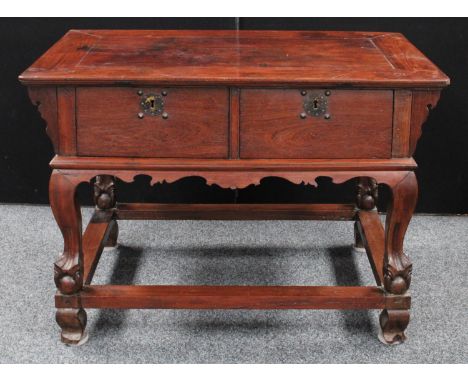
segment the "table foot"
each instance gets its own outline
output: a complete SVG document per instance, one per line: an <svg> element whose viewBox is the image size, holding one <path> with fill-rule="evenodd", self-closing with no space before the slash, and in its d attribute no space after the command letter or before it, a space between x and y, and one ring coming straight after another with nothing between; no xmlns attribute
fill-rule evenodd
<svg viewBox="0 0 468 382"><path fill-rule="evenodd" d="M394 345L402 343L406 340L406 336L404 332L408 325L410 317L409 310L388 310L386 309L381 312L379 319L380 323L380 331L378 337L381 342L387 345Z"/></svg>
<svg viewBox="0 0 468 382"><path fill-rule="evenodd" d="M86 342L88 336L85 331L87 320L87 315L85 310L81 308L80 309L70 308L63 308L57 309L56 316L56 320L58 324L62 330L61 335L61 341L66 344L71 345L80 345Z"/></svg>

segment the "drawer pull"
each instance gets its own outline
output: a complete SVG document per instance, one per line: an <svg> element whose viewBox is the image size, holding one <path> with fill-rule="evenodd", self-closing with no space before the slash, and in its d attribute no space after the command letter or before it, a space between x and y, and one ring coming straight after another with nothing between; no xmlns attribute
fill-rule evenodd
<svg viewBox="0 0 468 382"><path fill-rule="evenodd" d="M323 93L315 92L308 92L302 89L301 94L304 98L303 104L304 112L300 112L300 118L305 119L308 115L314 117L319 117L323 116L327 120L332 117L328 111L328 98L332 93L328 90Z"/></svg>

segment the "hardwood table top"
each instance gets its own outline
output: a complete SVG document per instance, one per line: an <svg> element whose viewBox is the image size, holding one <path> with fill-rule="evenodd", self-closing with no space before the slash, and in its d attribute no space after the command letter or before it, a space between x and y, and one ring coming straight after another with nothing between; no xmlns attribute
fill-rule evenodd
<svg viewBox="0 0 468 382"><path fill-rule="evenodd" d="M173 30L71 30L19 77L22 82L29 85L42 85L46 84L63 85L73 84L80 85L101 84L140 85L144 84L254 86L295 86L363 87L374 88L390 87L399 88L440 88L449 84L449 79L401 34L382 32L266 31L247 31L219 30L215 31Z"/></svg>

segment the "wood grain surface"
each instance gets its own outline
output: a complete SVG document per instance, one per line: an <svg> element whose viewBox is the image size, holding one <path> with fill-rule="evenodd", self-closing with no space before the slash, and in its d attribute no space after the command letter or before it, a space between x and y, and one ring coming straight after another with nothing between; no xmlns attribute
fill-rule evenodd
<svg viewBox="0 0 468 382"><path fill-rule="evenodd" d="M212 286L130 285L96 285L84 287L78 301L76 296L69 296L57 294L55 299L57 308L73 307L79 305L86 308L181 309L359 309L408 308L410 304L410 296L387 296L381 288L375 287L349 286L345 287L329 286Z"/></svg>
<svg viewBox="0 0 468 382"><path fill-rule="evenodd" d="M292 85L314 85L376 87L386 86L399 87L443 87L449 83L449 79L401 34L384 32L281 31L243 31L105 30L71 30L32 66L19 77L22 82L28 84L140 84L225 85L261 85L265 86Z"/></svg>
<svg viewBox="0 0 468 382"><path fill-rule="evenodd" d="M77 134L78 154L89 156L163 157L184 158L228 158L228 148L229 93L227 89L203 88L192 89L182 88L166 88L167 94L164 98L164 111L168 113L168 118L164 119L160 116L145 115L141 120L137 114L142 111L140 104L141 98L136 91L141 90L148 95L154 94L161 95L162 89L158 88L77 88L77 118L78 130Z"/></svg>
<svg viewBox="0 0 468 382"><path fill-rule="evenodd" d="M246 89L241 91L241 115L240 158L391 158L393 100L393 91L363 91L334 90L328 98L328 108L331 118L308 116L303 120L299 114L304 111L304 98L298 89L267 90L263 89ZM308 90L309 93L324 94L324 90Z"/></svg>

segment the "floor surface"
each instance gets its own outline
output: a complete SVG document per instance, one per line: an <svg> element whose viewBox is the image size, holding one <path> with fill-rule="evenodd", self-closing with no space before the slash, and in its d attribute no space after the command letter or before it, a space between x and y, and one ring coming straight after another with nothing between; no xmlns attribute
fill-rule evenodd
<svg viewBox="0 0 468 382"><path fill-rule="evenodd" d="M164 310L88 310L89 341L81 347L68 347L59 342L59 329L54 320L54 302L53 263L62 248L62 239L48 206L0 205L0 286L2 293L0 309L0 362L5 363L401 363L466 363L468 359L468 217L416 216L410 225L406 240L406 250L414 263L411 290L413 298L412 318L407 331L408 339L403 345L385 346L378 341L378 311L257 311L235 310L216 311ZM285 285L374 285L366 254L352 251L353 231L352 222L253 221L245 222L193 221L120 221L119 247L103 252L93 283ZM88 221L91 210L86 208L83 221Z"/></svg>

